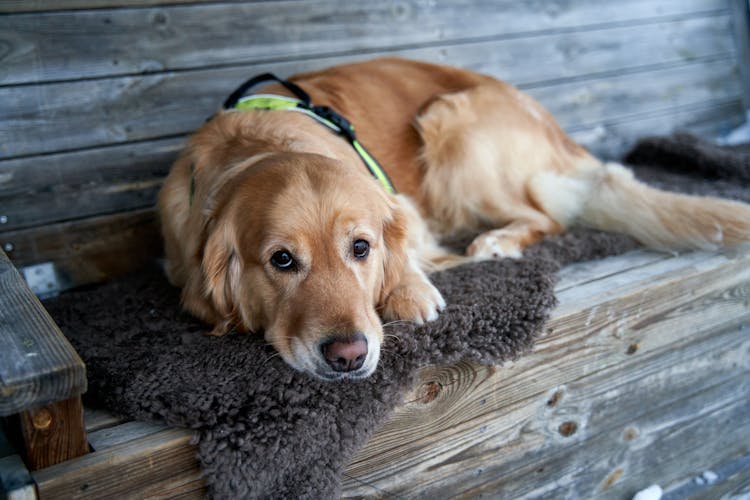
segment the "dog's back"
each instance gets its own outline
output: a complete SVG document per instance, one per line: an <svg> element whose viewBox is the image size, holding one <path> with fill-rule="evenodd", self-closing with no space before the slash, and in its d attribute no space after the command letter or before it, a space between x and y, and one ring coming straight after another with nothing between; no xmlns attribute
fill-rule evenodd
<svg viewBox="0 0 750 500"><path fill-rule="evenodd" d="M520 255L521 250L545 235L559 232L577 222L600 229L628 233L649 246L662 249L708 248L745 241L750 237L750 210L747 205L708 198L696 198L657 191L638 182L623 167L600 162L566 135L552 115L534 100L508 84L489 77L456 68L398 59L380 59L302 75L292 78L310 93L314 101L337 108L355 124L358 134L387 170L398 190L414 200L433 231L439 235L487 229L467 250L470 255L486 258Z"/></svg>

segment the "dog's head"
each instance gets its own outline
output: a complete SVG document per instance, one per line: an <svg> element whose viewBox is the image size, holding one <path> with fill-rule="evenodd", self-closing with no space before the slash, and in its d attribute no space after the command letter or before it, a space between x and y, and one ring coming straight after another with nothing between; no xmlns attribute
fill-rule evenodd
<svg viewBox="0 0 750 500"><path fill-rule="evenodd" d="M383 333L377 309L396 284L406 259L406 222L397 203L361 168L347 168L337 160L312 154L279 153L265 156L215 190L208 202L202 263L206 296L219 316L226 322L247 330L263 331L266 339L290 366L323 379L361 378L371 375L378 363Z"/></svg>

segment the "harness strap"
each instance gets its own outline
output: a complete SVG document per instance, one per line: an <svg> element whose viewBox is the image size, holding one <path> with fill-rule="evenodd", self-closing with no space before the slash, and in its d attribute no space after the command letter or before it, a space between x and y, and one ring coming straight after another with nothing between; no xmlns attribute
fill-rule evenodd
<svg viewBox="0 0 750 500"><path fill-rule="evenodd" d="M283 80L271 73L264 73L251 78L246 81L233 91L223 104L223 109L233 109L241 98L245 96L246 92L258 84L269 81L274 81L282 85L304 103L306 107L310 107L311 104L309 95L297 85L291 81Z"/></svg>
<svg viewBox="0 0 750 500"><path fill-rule="evenodd" d="M360 157L368 170L383 186L389 193L395 194L396 190L384 169L357 139L353 125L345 118L334 110L326 106L318 106L312 105L308 94L295 83L281 79L270 73L264 73L248 80L241 85L225 100L223 107L227 110L248 110L253 109L276 110L289 110L303 112L328 128L347 139ZM271 94L245 95L253 86L268 81L274 81L279 83L292 93L297 99Z"/></svg>

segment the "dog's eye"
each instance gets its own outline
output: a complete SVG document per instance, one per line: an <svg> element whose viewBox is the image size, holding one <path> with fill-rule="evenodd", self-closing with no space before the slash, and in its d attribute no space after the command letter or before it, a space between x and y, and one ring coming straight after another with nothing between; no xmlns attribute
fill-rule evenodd
<svg viewBox="0 0 750 500"><path fill-rule="evenodd" d="M284 271L288 271L293 270L296 266L295 261L291 253L286 250L281 250L276 252L272 255L270 260L272 265L278 269Z"/></svg>
<svg viewBox="0 0 750 500"><path fill-rule="evenodd" d="M364 259L369 253L370 246L368 242L364 240L356 240L353 244L353 252L354 256L358 259Z"/></svg>

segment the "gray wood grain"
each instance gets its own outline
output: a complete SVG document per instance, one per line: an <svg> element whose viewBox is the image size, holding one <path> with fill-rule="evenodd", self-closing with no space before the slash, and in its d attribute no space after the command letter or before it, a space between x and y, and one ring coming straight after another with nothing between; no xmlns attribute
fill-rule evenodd
<svg viewBox="0 0 750 500"><path fill-rule="evenodd" d="M55 266L60 288L64 289L86 283L97 283L119 276L143 266L162 254L162 242L153 208L144 209L41 226L37 228L7 232L0 235L3 244L12 243L13 250L8 254L18 267L41 262L52 262Z"/></svg>
<svg viewBox="0 0 750 500"><path fill-rule="evenodd" d="M526 90L550 110L564 128L587 126L590 122L597 123L604 119L619 120L647 113L664 112L684 106L741 98L742 91L738 76L738 68L732 59L721 59L693 65L659 69L643 73L623 74L604 78L531 88Z"/></svg>
<svg viewBox="0 0 750 500"><path fill-rule="evenodd" d="M688 131L700 137L712 138L722 135L744 123L744 113L742 100L738 97L725 101L701 103L664 111L645 112L628 120L622 120L615 116L604 117L600 123L583 126L573 126L568 128L571 137L604 159L619 160L635 142L639 138L649 135L666 135L678 131Z"/></svg>
<svg viewBox="0 0 750 500"><path fill-rule="evenodd" d="M552 83L567 82L568 93L558 93L553 86L533 90L546 103L556 105L561 118L566 119L565 105L575 110L590 108L577 102L600 78L579 82L575 75L602 75L602 68L614 68L618 63L620 72L632 71L632 65L662 65L731 54L731 42L721 34L728 28L728 17L717 18L692 20L642 27L615 28L574 35L552 35L510 42L501 51L495 42L440 49L439 53L426 48L420 55L464 62L480 71L493 72L500 77L511 77L525 85L538 86L537 78L555 78ZM153 203L161 178L174 156L179 139L159 141L35 158L24 158L0 162L0 207L7 220L0 230L11 230L43 223L143 207ZM97 98L93 97L92 108L74 115L77 103L65 100L74 109L54 111L60 119L49 122L49 133L63 142L72 139L58 132L62 128L80 136L82 140L90 138L90 112L96 113ZM165 99L181 108L185 115L175 117L175 126L187 122L199 124L201 115L194 113L193 91ZM629 100L616 103L610 94L602 91L599 102L611 105L596 122L622 119L621 113L634 109ZM136 95L122 97L122 110L151 123L153 116L144 116L139 106L132 106L132 101L146 100ZM114 135L106 126L96 129L114 141L121 126L113 122ZM37 130L31 124L26 141L29 148L39 148L39 141L30 139ZM227 77L210 71L206 77L226 85ZM80 83L59 87L51 94L61 96L67 87L79 89ZM37 112L41 121L53 107L48 100L45 107ZM632 51L647 55L636 61L629 61L627 56ZM592 123L579 123L571 119L573 129L590 127ZM645 80L651 91L659 90L659 82ZM117 112L109 120L124 120L129 118ZM644 104L651 103L639 94L631 97ZM536 53L533 61L521 57L528 52ZM151 134L163 132L158 124L152 127ZM25 87L17 97L32 91ZM210 106L211 110L221 97L217 96ZM19 103L17 112L27 113ZM82 125L76 127L68 121L74 120ZM180 111L164 110L164 113L176 114ZM108 110L98 110L99 114L108 114ZM142 129L140 124L126 127ZM693 82L695 89L704 88ZM540 71L537 61L544 63Z"/></svg>
<svg viewBox="0 0 750 500"><path fill-rule="evenodd" d="M590 394L591 413L600 412L605 419L615 413L626 418L612 417L612 427L600 429L596 424L587 423L586 433L568 443L538 448L535 454L504 464L499 468L488 467L482 471L483 481L472 488L446 488L470 496L501 491L534 498L631 498L638 491L652 484L668 485L687 476L695 476L743 453L746 449L745 442L750 433L750 421L746 418L750 411L750 389L747 382L750 371L735 370L735 376L711 378L716 374L696 370L689 362L674 365L653 364L665 370L684 372L686 380L695 382L696 386L688 386L677 380L666 382L655 377L624 385L611 393L612 399L599 399L597 394ZM701 492L708 498L718 498L711 493L720 488L720 484ZM672 384L674 399L659 399L672 395L664 386ZM708 387L697 378L702 374L705 380L716 384ZM727 355L719 349L708 351L717 356ZM649 390L649 382L658 384L656 390ZM570 413L566 418L577 418L580 414ZM733 347L742 348L748 347L738 342Z"/></svg>
<svg viewBox="0 0 750 500"><path fill-rule="evenodd" d="M0 164L0 215L5 216L5 223L0 226L0 233L41 224L81 218L153 206L163 179L184 143L183 138L176 138L121 145L69 153L11 160Z"/></svg>
<svg viewBox="0 0 750 500"><path fill-rule="evenodd" d="M363 469L377 478L379 472L373 463L350 467L345 477L344 497L438 495L535 497L540 498L631 498L637 490L656 481L666 488L689 479L693 474L746 454L746 436L750 435L750 398L750 359L746 355L750 346L747 329L726 326L748 317L741 304L748 296L746 263L706 254L655 260L648 264L634 254L608 259L582 283L577 277L559 285L565 291L588 286L589 301L569 300L564 330L544 339L536 351L504 368L481 367L467 363L426 369L432 376L443 377L445 382L437 398L427 403L412 399L396 412L406 438L386 440L376 435L369 447L383 446L396 460L381 459L382 469L395 468L396 487L380 481L369 487L369 477L359 475ZM127 424L109 431L118 437L111 454L104 446L101 454L75 460L54 470L35 474L42 491L69 492L85 481L97 493L123 487L112 475L107 462L112 456L125 457L120 467L134 467L152 446ZM723 482L699 491L706 497L717 498L722 491L743 491L748 479L748 470L733 473L728 485ZM410 455L398 453L398 447L412 439L414 433L427 435L412 467L426 471L421 477L403 467ZM183 454L185 442L168 440L159 446L166 461ZM659 280L668 295L644 296L650 278ZM590 307L603 304L599 291L608 290L608 283L615 283L604 309L592 312ZM150 476L131 485L130 493L142 497ZM576 422L576 431L564 437L559 431L564 422ZM712 316L725 313L723 326L703 319L706 311ZM657 306L642 315L631 299L640 295L643 307ZM198 480L181 491L199 494L203 486ZM196 465L183 463L171 465L172 475ZM633 353L627 353L625 347L636 339L641 347ZM622 321L628 325L617 335L614 331ZM745 278L725 280L740 271ZM673 301L669 291L676 286L679 290ZM161 441L161 434L145 433ZM684 290L697 290L692 297Z"/></svg>
<svg viewBox="0 0 750 500"><path fill-rule="evenodd" d="M0 416L5 416L38 406L70 398L86 391L87 384L84 365L80 358L2 251L0 251Z"/></svg>
<svg viewBox="0 0 750 500"><path fill-rule="evenodd" d="M187 471L195 471L198 465L195 447L191 442L194 433L188 429L171 428L98 451L79 458L34 472L32 476L36 484L41 498L151 498L158 497L144 494L144 489L151 485L166 481ZM178 498L182 496L173 493L160 496L162 498Z"/></svg>
<svg viewBox="0 0 750 500"><path fill-rule="evenodd" d="M54 0L54 4L48 0L3 0L0 4L0 13L46 12L50 11L67 10L85 10L105 8L134 7L196 3L203 3L207 0L96 0ZM242 0L224 0L225 2L234 1L244 1Z"/></svg>
<svg viewBox="0 0 750 500"><path fill-rule="evenodd" d="M566 31L603 24L609 27L619 24L650 23L655 19L667 19L727 12L726 0L629 0L615 3L584 0L551 0L543 2L508 0L459 0L447 2L428 2L420 0L400 0L396 2L341 2L337 0L225 3L165 6L150 8L58 12L0 17L0 46L6 47L0 60L0 83L23 83L157 72L314 56L378 51L432 44L446 45L449 41L527 36L537 32Z"/></svg>
<svg viewBox="0 0 750 500"><path fill-rule="evenodd" d="M659 484L666 488L672 483L697 474L745 453L747 438L750 434L750 377L746 364L737 367L737 354L750 347L746 331L734 331L625 366L611 366L594 375L564 386L558 403L548 407L548 395L521 404L540 408L538 413L503 427L506 445L495 446L498 425L485 428L488 443L430 463L430 480L405 481L405 487L382 489L395 496L434 495L473 497L503 494L521 498L632 498L637 491L652 484ZM561 435L560 425L571 422L576 424L576 431L570 436ZM714 488L709 488L703 493L710 496ZM361 494L366 486L351 492ZM711 362L704 359L711 352ZM352 497L345 491L344 498Z"/></svg>
<svg viewBox="0 0 750 500"><path fill-rule="evenodd" d="M65 278L61 285L67 287L91 283L132 270L160 254L161 247L152 240L160 238L155 223L155 215L149 210L99 216L110 211L109 202L119 210L132 210L153 206L155 193L154 179L168 168L169 159L177 152L183 140L165 140L97 149L86 151L14 160L21 171L26 168L42 178L30 185L39 192L10 193L6 199L23 196L27 202L19 201L14 212L3 211L9 219L7 225L30 223L36 227L0 232L0 245L10 243L15 247L10 257L19 265L50 261L56 264ZM705 103L666 112L641 115L618 121L615 117L604 117L603 121L588 128L576 128L572 136L585 144L588 140L603 158L617 159L637 138L647 134L667 134L678 128L709 137L730 130L743 120L742 101L738 98L724 103ZM134 179L124 184L95 177L98 170L107 168L107 161L122 156L139 157L136 170L143 173L142 183ZM89 176L95 181L66 184L64 180L67 176L85 179ZM52 194L57 189L65 193L60 201ZM46 179L43 173L48 169L57 174ZM131 256L120 260L106 256Z"/></svg>
<svg viewBox="0 0 750 500"><path fill-rule="evenodd" d="M131 421L96 431L88 434L89 443L95 451L100 451L110 447L163 431L167 429L166 425L148 422ZM86 419L86 425L88 429L89 423Z"/></svg>
<svg viewBox="0 0 750 500"><path fill-rule="evenodd" d="M743 453L750 431L748 404L750 363L748 330L750 287L747 252L729 252L722 255L693 253L616 272L619 258L607 260L613 272L606 278L580 284L559 293L560 305L552 314L547 334L537 342L534 352L505 367L492 369L468 363L424 369L420 383L436 381L441 390L426 401L419 397L419 386L348 467L344 498L367 494L367 484L398 497L442 495L468 497L505 495L550 498L632 497L635 489L659 480L664 487L698 467L708 467Z"/></svg>
<svg viewBox="0 0 750 500"><path fill-rule="evenodd" d="M29 86L0 87L0 114L6 118L0 124L0 158L92 147L183 134L199 126L233 88L253 74L270 70L281 75L367 58L370 54L347 56L138 76ZM596 79L621 77L628 87L617 90L617 82L601 86L602 91L611 87L616 92L590 98L608 102L616 114L618 102L625 110L645 100L638 95L638 85L655 82L648 75L662 66L682 65L675 69L686 84L674 90L671 103L692 104L698 92L705 101L708 92L722 98L729 92L738 92L732 44L727 39L728 17L721 16L710 21L700 20L658 24L647 29L635 27L585 32L572 37L564 34L545 35L531 40L525 38L441 48L435 47L401 51L399 55L438 62L458 64L503 78L524 88L556 85L561 81L584 81L589 74ZM579 115L589 110L589 121L602 116L602 108L589 107L580 93L582 84L566 87L559 97L554 90L544 102L556 112L565 112L567 108L555 108L553 100L578 99L569 106ZM723 59L723 68L716 74L710 61ZM641 50L634 59L633 45ZM557 116L565 123L566 116ZM639 81L636 73L644 75Z"/></svg>
<svg viewBox="0 0 750 500"><path fill-rule="evenodd" d="M750 6L747 0L730 0L733 33L735 42L737 47L737 54L738 61L745 62L740 64L740 72L742 77L745 109L750 109Z"/></svg>

